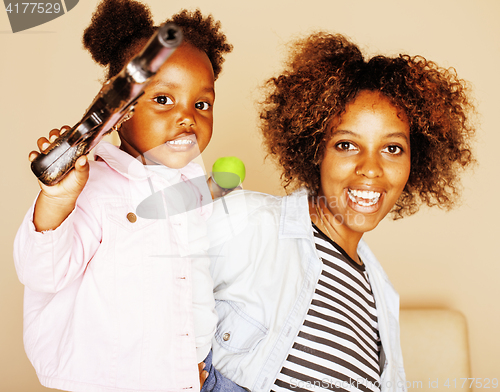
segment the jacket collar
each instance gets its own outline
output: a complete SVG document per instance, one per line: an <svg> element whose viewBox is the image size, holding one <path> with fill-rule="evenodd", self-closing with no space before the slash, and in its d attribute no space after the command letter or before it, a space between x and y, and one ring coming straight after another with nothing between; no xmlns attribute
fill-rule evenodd
<svg viewBox="0 0 500 392"><path fill-rule="evenodd" d="M314 241L311 228L311 221L309 213L308 196L308 192L305 188L301 188L283 199L280 221L280 238L308 238ZM376 269L384 278L384 280L389 281L384 271L364 240L362 238L358 245L358 252L364 262L371 265L373 269Z"/></svg>
<svg viewBox="0 0 500 392"><path fill-rule="evenodd" d="M311 223L308 204L308 192L304 187L286 197L284 197L282 207L280 221L280 238L312 238Z"/></svg>
<svg viewBox="0 0 500 392"><path fill-rule="evenodd" d="M137 159L108 142L101 142L94 148L94 154L95 160L102 160L111 168L130 180L138 181L145 180L154 175L155 171L150 170ZM191 162L183 168L179 169L169 169L175 178L175 173L179 172L186 177L190 179L197 177L204 176L204 171L202 167L196 163Z"/></svg>
<svg viewBox="0 0 500 392"><path fill-rule="evenodd" d="M101 160L105 162L108 166L125 177L131 180L144 180L151 176L151 171L145 169L144 165L139 161L110 143L106 142L101 142L94 148L94 157L96 161Z"/></svg>

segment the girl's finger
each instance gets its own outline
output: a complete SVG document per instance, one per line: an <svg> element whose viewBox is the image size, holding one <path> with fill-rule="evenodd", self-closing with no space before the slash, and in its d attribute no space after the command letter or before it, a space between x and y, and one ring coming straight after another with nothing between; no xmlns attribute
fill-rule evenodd
<svg viewBox="0 0 500 392"><path fill-rule="evenodd" d="M32 162L39 154L39 153L35 151L31 151L29 154L29 161Z"/></svg>
<svg viewBox="0 0 500 392"><path fill-rule="evenodd" d="M86 170L85 166L87 165L88 161L87 157L88 156L84 155L80 157L79 157L75 163L75 168L79 171Z"/></svg>
<svg viewBox="0 0 500 392"><path fill-rule="evenodd" d="M63 133L60 131L64 128L64 126L61 130L57 129L52 129L49 133L49 140L52 142Z"/></svg>
<svg viewBox="0 0 500 392"><path fill-rule="evenodd" d="M40 151L42 151L50 145L50 144L47 138L43 137L42 137L37 140L37 145Z"/></svg>

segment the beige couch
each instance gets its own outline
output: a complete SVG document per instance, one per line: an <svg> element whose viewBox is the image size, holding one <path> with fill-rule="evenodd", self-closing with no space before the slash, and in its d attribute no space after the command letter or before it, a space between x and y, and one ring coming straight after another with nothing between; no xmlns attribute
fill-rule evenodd
<svg viewBox="0 0 500 392"><path fill-rule="evenodd" d="M431 309L402 309L400 313L400 335L407 381L407 391L452 391L469 389L471 381L474 385L475 379L464 380L471 377L470 370L468 340L466 320L462 314L454 310Z"/></svg>

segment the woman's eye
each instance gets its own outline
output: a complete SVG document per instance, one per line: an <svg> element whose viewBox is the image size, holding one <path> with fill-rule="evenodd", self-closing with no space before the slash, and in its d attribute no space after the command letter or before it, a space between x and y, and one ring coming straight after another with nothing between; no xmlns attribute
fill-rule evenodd
<svg viewBox="0 0 500 392"><path fill-rule="evenodd" d="M164 105L168 105L173 104L173 102L169 97L165 96L157 96L159 97L155 97L154 100L156 102L159 104Z"/></svg>
<svg viewBox="0 0 500 392"><path fill-rule="evenodd" d="M386 146L385 151L386 151L390 154L395 155L400 155L403 151L401 147L395 145L391 145L387 147Z"/></svg>
<svg viewBox="0 0 500 392"><path fill-rule="evenodd" d="M344 151L352 151L356 149L356 148L352 143L348 142L341 142L336 145L337 149Z"/></svg>
<svg viewBox="0 0 500 392"><path fill-rule="evenodd" d="M197 102L195 105L196 109L201 110L207 110L209 109L211 105L207 102Z"/></svg>

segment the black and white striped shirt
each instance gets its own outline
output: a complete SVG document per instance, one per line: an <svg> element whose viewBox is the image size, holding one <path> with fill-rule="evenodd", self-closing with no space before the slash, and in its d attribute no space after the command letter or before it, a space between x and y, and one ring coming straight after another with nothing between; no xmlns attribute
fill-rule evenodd
<svg viewBox="0 0 500 392"><path fill-rule="evenodd" d="M285 362L271 390L275 392L294 391L351 391L376 392L380 391L380 372L379 357L381 345L378 330L377 314L373 295L365 268L352 260L342 248L327 237L313 224L316 247L323 262L322 271L308 312Z"/></svg>

